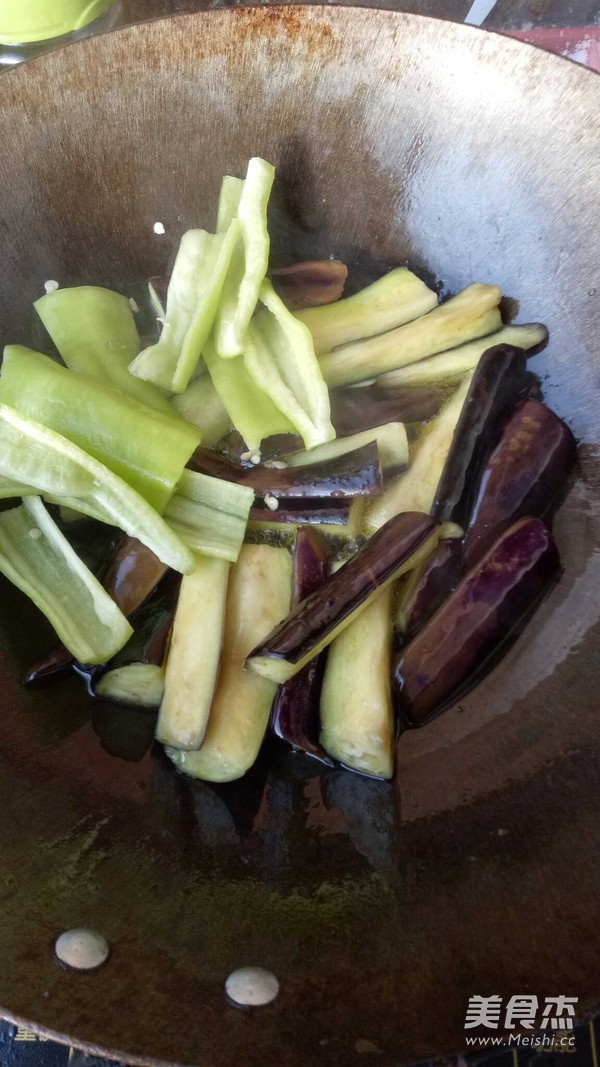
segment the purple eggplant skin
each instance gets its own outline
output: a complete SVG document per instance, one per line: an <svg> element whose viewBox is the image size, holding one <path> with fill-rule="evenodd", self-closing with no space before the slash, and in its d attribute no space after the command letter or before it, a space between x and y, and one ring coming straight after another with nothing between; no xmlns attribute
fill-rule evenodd
<svg viewBox="0 0 600 1067"><path fill-rule="evenodd" d="M487 461L464 540L465 566L472 567L507 527L521 517L527 515L548 519L563 489L568 475L576 460L577 446L569 427L552 411L540 401L531 399L519 405L504 426L500 440Z"/></svg>
<svg viewBox="0 0 600 1067"><path fill-rule="evenodd" d="M278 687L271 710L271 727L275 735L299 749L329 765L334 765L318 741L320 728L319 703L326 653L312 660L292 678ZM330 550L326 538L316 530L306 527L298 530L294 554L292 605L295 606L321 588L329 574Z"/></svg>
<svg viewBox="0 0 600 1067"><path fill-rule="evenodd" d="M286 501L305 500L317 498L335 500L360 496L373 496L382 492L383 484L377 443L374 441L332 459L309 464L305 466L280 469L258 466L246 470L240 480L241 484L252 486L257 495L263 497L267 494Z"/></svg>
<svg viewBox="0 0 600 1067"><path fill-rule="evenodd" d="M286 501L305 500L316 498L333 500L364 495L372 496L382 492L383 481L377 443L371 442L333 459L297 467L277 469L260 465L243 467L224 456L204 448L198 447L187 466L195 471L252 487L259 498L267 494Z"/></svg>
<svg viewBox="0 0 600 1067"><path fill-rule="evenodd" d="M29 688L40 688L63 681L71 675L74 662L73 656L60 642L45 656L30 667L23 677L22 684Z"/></svg>
<svg viewBox="0 0 600 1067"><path fill-rule="evenodd" d="M472 507L473 499L482 469L488 455L499 439L502 424L515 405L525 396L528 389L526 374L526 356L523 350L507 345L497 345L484 352L475 371L454 433L451 447L436 492L432 514L441 521L451 521L465 527Z"/></svg>
<svg viewBox="0 0 600 1067"><path fill-rule="evenodd" d="M405 512L393 517L371 536L345 565L329 577L322 587L295 607L290 613L249 656L247 662L256 656L285 660L292 664L298 663L333 632L367 600L377 588L387 583L407 559L425 543L439 524L429 516L418 512Z"/></svg>
<svg viewBox="0 0 600 1067"><path fill-rule="evenodd" d="M92 670L86 669L85 674L90 676L91 691L94 692L94 684L106 671L141 663L161 666L164 660L175 613L181 580L181 575L169 571L156 590L133 614L131 620L134 632L127 643L112 660L98 668Z"/></svg>
<svg viewBox="0 0 600 1067"><path fill-rule="evenodd" d="M402 635L403 645L412 639L447 598L455 587L461 573L463 557L463 547L461 542L457 540L441 541L426 563L420 580L409 599L404 606L405 624Z"/></svg>
<svg viewBox="0 0 600 1067"><path fill-rule="evenodd" d="M271 269L270 276L275 290L290 310L297 310L329 304L338 300L342 295L348 272L346 265L339 260L314 260L299 262L286 267Z"/></svg>
<svg viewBox="0 0 600 1067"><path fill-rule="evenodd" d="M375 386L333 389L330 394L331 408L331 418L338 437L343 437L379 426L392 421L408 423L420 422L434 417L438 412L444 399L444 391L427 387L409 387L393 390L385 390Z"/></svg>
<svg viewBox="0 0 600 1067"><path fill-rule="evenodd" d="M266 522L271 523L308 526L321 525L339 526L341 536L351 520L352 499L346 498L337 502L324 499L310 499L306 501L297 500L291 501L281 501L277 509L273 511L259 501L254 504L250 510L249 517L249 522Z"/></svg>
<svg viewBox="0 0 600 1067"><path fill-rule="evenodd" d="M239 463L225 455L211 449L199 445L192 455L186 466L193 471L209 476L232 482L240 482L246 469Z"/></svg>
<svg viewBox="0 0 600 1067"><path fill-rule="evenodd" d="M329 574L330 556L330 548L325 536L318 531L306 527L298 531L294 553L292 587L292 605L294 606L321 588Z"/></svg>
<svg viewBox="0 0 600 1067"><path fill-rule="evenodd" d="M452 594L409 645L397 656L393 669L396 709L404 726L421 726L451 706L471 689L489 672L522 629L537 606L559 577L561 568L558 550L547 527L537 518L526 517L511 526L495 543L489 551L463 579Z"/></svg>

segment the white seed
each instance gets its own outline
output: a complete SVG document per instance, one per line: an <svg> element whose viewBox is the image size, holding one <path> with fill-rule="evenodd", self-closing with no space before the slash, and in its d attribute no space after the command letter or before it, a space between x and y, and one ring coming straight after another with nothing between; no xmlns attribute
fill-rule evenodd
<svg viewBox="0 0 600 1067"><path fill-rule="evenodd" d="M287 463L283 461L277 460L271 460L263 462L264 467L270 469L279 470L287 468Z"/></svg>
<svg viewBox="0 0 600 1067"><path fill-rule="evenodd" d="M244 451L246 452L241 453L240 459L244 462L247 462L251 460L252 453L249 451Z"/></svg>
<svg viewBox="0 0 600 1067"><path fill-rule="evenodd" d="M67 966L77 970L89 970L97 968L105 962L109 953L109 945L102 936L84 928L75 928L65 932L58 937L55 944L55 953L58 960Z"/></svg>
<svg viewBox="0 0 600 1067"><path fill-rule="evenodd" d="M44 288L46 293L49 294L56 291L59 287L59 282L55 280L51 279L44 282Z"/></svg>
<svg viewBox="0 0 600 1067"><path fill-rule="evenodd" d="M255 452L257 453L252 453L250 456L250 462L255 465L259 465L261 461L261 457L260 452Z"/></svg>
<svg viewBox="0 0 600 1067"><path fill-rule="evenodd" d="M34 540L38 540L42 538L42 531L37 528L31 528L28 532L30 538Z"/></svg>
<svg viewBox="0 0 600 1067"><path fill-rule="evenodd" d="M137 303L134 298L129 298L129 303L131 308L134 313L138 313L140 309L139 310L139 306Z"/></svg>
<svg viewBox="0 0 600 1067"><path fill-rule="evenodd" d="M225 982L225 989L228 996L233 1002L241 1006L250 1007L257 1007L271 1003L276 997L279 991L279 981L273 973L260 967L243 967L231 973Z"/></svg>
<svg viewBox="0 0 600 1067"><path fill-rule="evenodd" d="M153 230L155 234L161 235L165 233L165 228L162 222L156 221L153 226Z"/></svg>
<svg viewBox="0 0 600 1067"><path fill-rule="evenodd" d="M273 495L269 493L265 493L264 498L264 502L268 509L272 511L276 511L278 509L279 505L277 498Z"/></svg>

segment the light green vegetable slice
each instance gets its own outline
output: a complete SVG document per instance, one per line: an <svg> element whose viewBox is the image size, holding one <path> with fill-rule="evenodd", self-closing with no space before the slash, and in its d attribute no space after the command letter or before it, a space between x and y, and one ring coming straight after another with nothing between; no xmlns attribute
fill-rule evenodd
<svg viewBox="0 0 600 1067"><path fill-rule="evenodd" d="M267 206L275 174L274 168L264 160L256 157L250 160L240 197L237 211L241 233L241 240L234 251L224 285L215 327L215 343L218 354L226 359L241 355L247 330L258 301L260 287L267 273L270 243L267 227ZM234 187L227 185L220 204L219 224L223 225L234 207L230 193Z"/></svg>
<svg viewBox="0 0 600 1067"><path fill-rule="evenodd" d="M212 445L221 439L230 429L232 425L232 420L222 402L209 373L204 373L189 384L185 391L178 396L173 397L172 403L182 418L194 425L200 430L202 442L206 445Z"/></svg>
<svg viewBox="0 0 600 1067"><path fill-rule="evenodd" d="M320 363L324 378L330 387L336 387L375 377L496 331L503 325L498 307L502 290L497 286L475 283L421 317L382 334L345 345L321 356Z"/></svg>
<svg viewBox="0 0 600 1067"><path fill-rule="evenodd" d="M185 574L194 568L192 553L149 503L124 481L72 442L4 404L0 404L0 476L30 485L56 503L118 527L131 536L136 537L156 554L162 562Z"/></svg>
<svg viewBox="0 0 600 1067"><path fill-rule="evenodd" d="M139 339L131 307L128 300L120 294L100 287L84 286L57 290L44 296L35 302L34 306L67 367L72 370L111 384L127 395L162 413L173 415L173 410L168 400L155 385L138 380L129 373L128 366L139 351Z"/></svg>
<svg viewBox="0 0 600 1067"><path fill-rule="evenodd" d="M0 402L0 474L7 480L32 486L38 493L79 494L91 493L94 488L94 476L81 461L85 454L70 442L4 404Z"/></svg>
<svg viewBox="0 0 600 1067"><path fill-rule="evenodd" d="M122 394L109 384L74 373L60 366L48 357L20 346L12 345L5 348L0 381L0 401L13 407L25 415L68 439L103 464L129 484L161 513L164 509L187 462L200 441L200 433L180 419L163 415Z"/></svg>
<svg viewBox="0 0 600 1067"><path fill-rule="evenodd" d="M223 360L217 353L211 340L204 348L204 358L212 381L216 391L229 416L229 420L242 436L251 452L259 452L262 439L278 433L294 433L294 427L292 423L254 381L241 356L230 360Z"/></svg>
<svg viewBox="0 0 600 1067"><path fill-rule="evenodd" d="M245 535L249 512L255 495L251 488L185 469L181 478L175 494L166 509L165 517L170 526L193 551L233 562L237 560Z"/></svg>
<svg viewBox="0 0 600 1067"><path fill-rule="evenodd" d="M10 480L0 476L0 500L19 498L29 495L35 495L36 491L33 487L25 484Z"/></svg>
<svg viewBox="0 0 600 1067"><path fill-rule="evenodd" d="M244 363L257 386L266 393L302 436L307 449L313 448L335 438L335 431L331 423L329 395L314 349L310 332L286 307L269 282L265 280L260 291L260 298L266 308L258 313L250 325L244 347Z"/></svg>
<svg viewBox="0 0 600 1067"><path fill-rule="evenodd" d="M239 205L244 185L244 180L229 175L225 175L222 180L218 206L216 229L218 233L223 233L228 229L232 221L238 217Z"/></svg>
<svg viewBox="0 0 600 1067"><path fill-rule="evenodd" d="M412 386L442 383L461 377L465 372L475 369L484 351L499 344L508 344L528 350L541 344L547 339L548 331L542 324L533 323L506 326L497 332L390 372L382 375L377 379L377 385L383 388L393 388L397 386Z"/></svg>
<svg viewBox="0 0 600 1067"><path fill-rule="evenodd" d="M74 657L84 663L103 663L122 648L133 632L126 618L98 581L81 561L48 513L39 497L29 497L21 506L0 514L0 570L16 586L30 598L49 620L60 639Z"/></svg>
<svg viewBox="0 0 600 1067"><path fill-rule="evenodd" d="M239 222L234 218L225 233L211 234L199 229L189 230L182 237L167 292L166 319L158 342L142 351L130 364L129 371L137 377L152 382L170 392L181 393L187 387L201 357L203 348L212 330L224 282L239 235Z"/></svg>
<svg viewBox="0 0 600 1067"><path fill-rule="evenodd" d="M438 304L437 294L407 268L401 267L392 271L357 293L328 305L297 311L295 316L311 330L316 353L320 355L342 345L388 331L427 313Z"/></svg>
<svg viewBox="0 0 600 1067"><path fill-rule="evenodd" d="M373 441L377 441L380 463L383 470L407 465L409 456L407 434L404 424L400 422L390 422L367 430L323 444L311 450L294 453L284 458L288 466L299 467L316 462L325 462L352 451Z"/></svg>

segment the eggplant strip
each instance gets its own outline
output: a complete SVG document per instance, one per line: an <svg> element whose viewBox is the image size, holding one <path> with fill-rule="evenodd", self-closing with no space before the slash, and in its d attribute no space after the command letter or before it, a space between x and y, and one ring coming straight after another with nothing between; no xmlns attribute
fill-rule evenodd
<svg viewBox="0 0 600 1067"><path fill-rule="evenodd" d="M320 590L302 602L248 656L246 666L257 674L281 683L294 675L352 622L386 586L427 557L439 535L439 526L430 516L413 512L396 516L370 538L342 568L330 577Z"/></svg>
<svg viewBox="0 0 600 1067"><path fill-rule="evenodd" d="M337 260L302 261L289 266L270 270L270 277L275 290L289 309L294 311L302 309L327 305L339 300L342 295L348 272L346 265Z"/></svg>
<svg viewBox="0 0 600 1067"><path fill-rule="evenodd" d="M278 688L271 712L271 728L276 735L293 746L326 763L331 763L324 749L319 743L319 702L324 664L323 657L315 657L301 671ZM298 529L294 555L293 590L292 603L293 607L321 588L328 575L330 554L328 544L323 535L310 528Z"/></svg>
<svg viewBox="0 0 600 1067"><path fill-rule="evenodd" d="M539 519L525 518L510 527L466 576L451 595L410 644L401 652L394 665L394 678L397 709L403 721L409 725L421 725L456 702L486 675L496 662L499 655L518 634L540 601L558 578L560 571L559 554L550 533Z"/></svg>

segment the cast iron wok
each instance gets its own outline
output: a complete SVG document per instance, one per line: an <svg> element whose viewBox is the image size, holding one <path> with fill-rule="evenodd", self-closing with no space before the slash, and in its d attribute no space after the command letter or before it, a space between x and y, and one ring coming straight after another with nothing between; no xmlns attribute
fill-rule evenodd
<svg viewBox="0 0 600 1067"><path fill-rule="evenodd" d="M408 262L455 290L472 281L498 282L520 302L520 318L548 322L552 343L534 362L551 405L569 421L581 444L580 467L555 526L566 574L508 658L456 709L400 745L398 790L335 772L308 779L277 752L237 788L216 790L188 782L150 750L147 716L88 704L76 682L41 693L25 693L18 682L22 669L47 646L48 632L19 594L2 584L2 659L0 679L0 1003L5 1014L142 1063L152 1058L211 1066L359 1064L370 1041L382 1066L462 1048L469 995L577 995L583 1012L600 993L600 847L598 618L600 613L599 496L600 225L598 215L600 80L577 66L519 43L465 27L392 12L294 7L211 12L139 25L44 57L0 78L1 341L45 344L30 310L46 279L107 284L130 294L144 278L165 272L180 233L191 225L211 226L221 174L241 172L248 157L260 153L279 167L272 256L277 263L332 253L349 263L355 285L392 264ZM64 973L52 962L54 936L80 924L106 935L113 950L105 968L86 976ZM250 962L273 969L282 983L279 1000L263 1013L242 1013L226 1003L222 984L230 969Z"/></svg>

